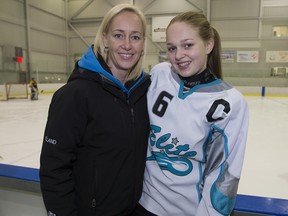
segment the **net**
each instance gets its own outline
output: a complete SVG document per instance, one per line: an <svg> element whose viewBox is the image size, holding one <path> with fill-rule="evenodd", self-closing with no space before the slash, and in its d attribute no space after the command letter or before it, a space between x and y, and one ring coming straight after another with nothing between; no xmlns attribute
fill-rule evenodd
<svg viewBox="0 0 288 216"><path fill-rule="evenodd" d="M2 84L1 86L0 84L0 101L4 101L8 100L7 93L6 84Z"/></svg>
<svg viewBox="0 0 288 216"><path fill-rule="evenodd" d="M9 100L10 99L28 99L28 87L26 83L16 83L8 82L0 86L0 100L5 101Z"/></svg>

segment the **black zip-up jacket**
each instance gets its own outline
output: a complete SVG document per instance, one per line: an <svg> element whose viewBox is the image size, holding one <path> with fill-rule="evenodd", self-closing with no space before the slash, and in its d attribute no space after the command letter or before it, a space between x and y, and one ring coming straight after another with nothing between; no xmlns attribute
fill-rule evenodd
<svg viewBox="0 0 288 216"><path fill-rule="evenodd" d="M141 196L145 163L149 130L149 121L146 95L147 89L150 84L150 79L148 75L143 73L138 80L128 82L126 86L121 86L116 79L101 66L90 48L77 65L67 83L54 94L51 102L44 136L40 162L40 181L44 202L49 216L114 216L129 215L133 210Z"/></svg>

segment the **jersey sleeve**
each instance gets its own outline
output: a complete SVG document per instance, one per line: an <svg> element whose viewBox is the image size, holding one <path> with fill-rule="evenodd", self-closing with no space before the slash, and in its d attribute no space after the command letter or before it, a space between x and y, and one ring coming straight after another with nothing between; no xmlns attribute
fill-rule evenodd
<svg viewBox="0 0 288 216"><path fill-rule="evenodd" d="M248 123L249 113L247 104L241 94L237 94L230 102L229 108L229 112L225 113L227 118L223 117L223 120L216 121L211 124L210 134L207 142L206 157L206 164L203 173L202 196L197 211L197 216L220 215L229 215L232 211L235 205L236 198L244 157L246 143L248 130Z"/></svg>

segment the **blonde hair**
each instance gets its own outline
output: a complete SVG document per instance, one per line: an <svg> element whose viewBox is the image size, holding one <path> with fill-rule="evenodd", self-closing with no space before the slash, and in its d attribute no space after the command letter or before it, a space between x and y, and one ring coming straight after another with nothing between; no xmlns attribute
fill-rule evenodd
<svg viewBox="0 0 288 216"><path fill-rule="evenodd" d="M145 40L144 46L143 49L142 54L137 62L135 66L132 67L130 72L127 78L127 82L129 80L136 79L141 75L142 69L142 64L144 59L144 55L146 52L146 42L145 38L146 34L146 19L144 15L139 9L134 6L130 4L124 3L126 4L120 4L115 6L107 12L102 21L97 32L94 42L94 52L97 57L98 53L102 55L103 59L107 62L107 56L108 58L107 52L104 51L105 47L103 41L103 35L107 34L112 21L115 16L124 11L127 11L135 13L140 19L142 24L143 32L143 40Z"/></svg>

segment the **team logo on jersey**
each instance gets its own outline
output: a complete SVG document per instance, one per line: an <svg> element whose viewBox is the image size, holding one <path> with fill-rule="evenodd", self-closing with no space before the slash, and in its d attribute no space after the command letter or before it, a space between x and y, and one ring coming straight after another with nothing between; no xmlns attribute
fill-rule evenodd
<svg viewBox="0 0 288 216"><path fill-rule="evenodd" d="M184 176L189 174L193 169L192 162L187 158L195 157L197 153L196 151L189 151L189 144L182 144L184 145L179 144L178 145L179 141L176 136L172 138L170 133L165 134L157 139L155 134L160 132L161 128L155 125L151 125L151 130L149 140L149 144L152 146L156 146L159 151L152 151L152 155L149 157L147 157L147 161L152 160L156 160L162 170L166 170L176 175L180 176ZM171 143L166 142L171 138Z"/></svg>

